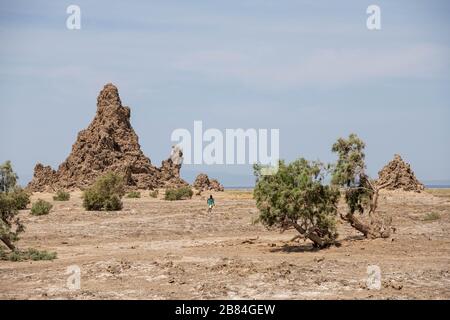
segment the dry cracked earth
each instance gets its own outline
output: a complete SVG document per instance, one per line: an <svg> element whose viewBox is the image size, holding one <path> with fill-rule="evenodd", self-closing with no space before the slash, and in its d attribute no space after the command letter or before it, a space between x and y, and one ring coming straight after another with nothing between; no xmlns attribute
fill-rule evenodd
<svg viewBox="0 0 450 320"><path fill-rule="evenodd" d="M54 202L50 193L34 193L32 201L41 198L52 202L54 206L48 216L31 216L28 209L21 211L20 215L27 228L19 244L23 248L33 247L57 252L58 258L53 261L30 261L18 262L0 261L0 299L450 299L450 190L428 190L420 194L394 191L381 193L379 210L392 215L396 231L390 239L364 240L355 230L339 222L340 246L317 251L312 249L311 244L302 240L291 240L297 233L292 230L281 233L276 230L268 230L259 224L253 223L258 214L251 191L230 191L215 194L217 206L211 215L206 212L206 197L196 196L191 200L171 202L152 198L143 190L141 199L124 199L124 210L119 212L87 212L82 209L81 192L72 192L70 202ZM379 290L367 288L367 268L370 264L380 266L382 285ZM67 267L77 265L81 271L80 290L71 290L67 285ZM426 218L432 213L439 215L435 220Z"/></svg>

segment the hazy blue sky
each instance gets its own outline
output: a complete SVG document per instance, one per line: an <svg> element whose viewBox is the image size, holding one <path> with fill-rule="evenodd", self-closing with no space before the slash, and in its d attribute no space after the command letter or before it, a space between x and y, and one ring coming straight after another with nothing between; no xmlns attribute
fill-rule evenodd
<svg viewBox="0 0 450 320"><path fill-rule="evenodd" d="M285 1L279 0L199 1L0 1L0 161L11 159L24 184L30 178L36 161L56 167L67 157L78 132L87 126L95 114L97 94L105 83L112 82L118 86L123 104L131 106L133 126L139 136L143 150L157 166L168 156L171 144L170 135L175 128L193 129L193 120L202 120L205 128L280 128L280 157L291 160L299 156L332 162L331 145L336 138L354 132L366 140L368 169L372 176L398 152L410 163L421 180L450 180L450 66L449 62L450 1ZM206 171L224 181L226 185L249 185L254 181L248 166L209 167L190 165L181 170L188 180L198 171ZM366 27L366 7L374 3L381 7L381 31L369 31ZM66 9L71 3L81 6L81 30L67 30L66 25Z"/></svg>

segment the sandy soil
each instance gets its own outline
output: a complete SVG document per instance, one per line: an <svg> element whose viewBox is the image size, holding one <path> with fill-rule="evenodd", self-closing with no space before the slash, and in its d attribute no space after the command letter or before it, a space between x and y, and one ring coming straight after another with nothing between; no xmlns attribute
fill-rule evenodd
<svg viewBox="0 0 450 320"><path fill-rule="evenodd" d="M275 230L268 231L261 225L252 223L258 213L250 192L231 191L215 194L217 206L212 214L206 214L206 198L197 196L191 200L170 202L151 198L144 190L142 199L124 199L124 210L120 212L85 212L81 206L81 193L73 193L69 202L54 202L51 194L33 194L32 201L42 198L53 202L54 207L48 216L32 217L26 209L20 214L27 227L20 243L21 248L33 247L57 252L58 257L55 261L17 262L0 261L0 298L5 299L270 299L422 299L450 299L450 190L432 190L421 194L401 192L384 192L380 199L380 210L393 214L393 223L397 230L391 239L365 240L355 231L344 224L339 224L341 246L315 252L307 241L290 242L296 231L281 233ZM383 284L381 290L369 290L366 285L368 265L379 265ZM81 289L73 291L67 287L67 266L78 265L81 270ZM426 222L425 217L432 212L439 213L440 219Z"/></svg>

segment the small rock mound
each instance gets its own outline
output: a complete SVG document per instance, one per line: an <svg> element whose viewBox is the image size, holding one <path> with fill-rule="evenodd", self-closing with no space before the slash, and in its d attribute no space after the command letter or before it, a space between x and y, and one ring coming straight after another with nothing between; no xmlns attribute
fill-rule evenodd
<svg viewBox="0 0 450 320"><path fill-rule="evenodd" d="M378 174L379 178L377 181L377 185L380 189L395 190L400 189L406 191L411 191L420 192L424 190L424 186L415 176L413 171L408 163L404 162L400 155L396 154L393 160L388 163Z"/></svg>
<svg viewBox="0 0 450 320"><path fill-rule="evenodd" d="M210 182L210 189L216 191L224 191L224 189L223 185L219 183L219 181L215 179L211 179Z"/></svg>
<svg viewBox="0 0 450 320"><path fill-rule="evenodd" d="M93 120L87 128L79 133L69 156L59 167L57 171L41 164L36 165L33 178L27 188L32 191L52 191L60 188L65 189L83 188L89 186L100 176L108 172L116 172L124 176L126 185L131 188L148 189L177 185L188 185L185 181L181 179L179 175L181 163L175 163L170 159L163 161L161 169L152 165L149 158L145 156L140 147L137 135L130 124L130 107L122 106L117 87L110 83L104 86L97 98L97 111Z"/></svg>
<svg viewBox="0 0 450 320"><path fill-rule="evenodd" d="M193 185L194 188L201 191L205 191L209 190L214 191L224 191L224 187L215 179L209 179L209 178L206 174L200 173L196 178Z"/></svg>

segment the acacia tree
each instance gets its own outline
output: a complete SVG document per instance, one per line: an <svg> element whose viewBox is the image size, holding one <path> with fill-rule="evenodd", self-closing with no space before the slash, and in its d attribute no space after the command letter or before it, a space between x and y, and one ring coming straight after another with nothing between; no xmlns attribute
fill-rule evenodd
<svg viewBox="0 0 450 320"><path fill-rule="evenodd" d="M332 184L341 188L347 205L347 212L341 215L342 219L350 223L350 225L362 233L368 238L390 237L391 226L391 220L382 217L376 213L378 201L379 188L376 185L368 176L365 172L365 155L364 151L365 145L363 141L355 134L350 134L348 139L339 138L332 146L332 151L338 155L338 159L332 171ZM359 219L355 215L356 211L362 214L368 212L370 220L368 224Z"/></svg>
<svg viewBox="0 0 450 320"><path fill-rule="evenodd" d="M12 190L16 187L18 176L14 173L11 162L7 161L0 165L0 192L8 192Z"/></svg>
<svg viewBox="0 0 450 320"><path fill-rule="evenodd" d="M16 186L18 177L14 172L10 161L7 161L0 165L0 240L13 252L16 248L14 244L18 239L19 234L24 231L24 227L17 215L18 213L18 209L21 209L29 203L29 196Z"/></svg>
<svg viewBox="0 0 450 320"><path fill-rule="evenodd" d="M14 243L19 240L19 234L24 231L24 227L19 218L17 217L18 211L14 194L1 192L0 195L0 239L11 251L15 251L16 247Z"/></svg>
<svg viewBox="0 0 450 320"><path fill-rule="evenodd" d="M337 237L336 224L337 205L340 197L339 190L333 186L324 184L324 178L329 169L319 162L310 162L302 158L287 165L280 160L278 169L274 175L261 175L262 167L255 164L254 169L257 180L254 192L257 207L260 211L259 221L268 227L276 226L284 230L294 228L305 238L310 239L316 247L322 248L334 244Z"/></svg>
<svg viewBox="0 0 450 320"><path fill-rule="evenodd" d="M19 210L24 209L30 203L29 194L17 185L17 176L13 171L11 163L8 161L0 166L0 179L1 183L0 196L0 260L22 261L23 260L51 260L56 258L56 253L52 252L42 251L30 248L23 252L17 248L17 244L20 234L26 230L18 216ZM11 251L7 253L3 248L2 243Z"/></svg>

